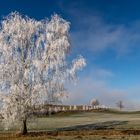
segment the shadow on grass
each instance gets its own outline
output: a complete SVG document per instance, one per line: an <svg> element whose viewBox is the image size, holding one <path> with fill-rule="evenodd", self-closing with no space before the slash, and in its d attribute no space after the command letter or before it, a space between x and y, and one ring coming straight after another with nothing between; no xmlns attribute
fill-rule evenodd
<svg viewBox="0 0 140 140"><path fill-rule="evenodd" d="M123 125L128 123L128 121L106 121L108 122L97 123L91 124L79 125L68 127L55 129L58 131L73 131L88 130L95 130L110 129L114 129L115 126L119 125Z"/></svg>
<svg viewBox="0 0 140 140"><path fill-rule="evenodd" d="M80 136L97 135L107 136L116 135L122 136L129 135L140 135L140 130L119 130L115 129L115 126L119 125L123 125L128 123L128 121L108 121L106 122L98 123L82 125L76 125L71 127L59 128L55 130L51 131L43 131L29 132L27 136L34 136L32 137L39 136L44 136L42 135L49 136Z"/></svg>

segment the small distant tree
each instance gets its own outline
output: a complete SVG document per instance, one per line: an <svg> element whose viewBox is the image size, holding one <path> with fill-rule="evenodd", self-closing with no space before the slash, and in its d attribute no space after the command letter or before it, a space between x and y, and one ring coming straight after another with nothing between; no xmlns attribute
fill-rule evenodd
<svg viewBox="0 0 140 140"><path fill-rule="evenodd" d="M27 128L26 124L29 119L33 117L34 109L36 106L42 104L47 100L48 103L53 101L57 102L59 100L64 96L66 92L64 86L66 80L72 80L75 78L77 70L82 69L85 64L85 60L82 56L72 61L72 63L68 63L67 59L66 59L70 49L69 23L57 15L52 16L51 20L47 20L39 21L32 19L26 16L23 16L16 12L9 14L1 23L0 30L0 88L1 114L3 118L3 123L8 130L11 126L15 125L19 126L21 134L27 134Z"/></svg>
<svg viewBox="0 0 140 140"><path fill-rule="evenodd" d="M117 107L121 110L124 108L123 101L120 100L120 101L116 103Z"/></svg>
<svg viewBox="0 0 140 140"><path fill-rule="evenodd" d="M96 99L92 99L90 104L92 104L90 105L94 108L98 106L100 104L98 100Z"/></svg>

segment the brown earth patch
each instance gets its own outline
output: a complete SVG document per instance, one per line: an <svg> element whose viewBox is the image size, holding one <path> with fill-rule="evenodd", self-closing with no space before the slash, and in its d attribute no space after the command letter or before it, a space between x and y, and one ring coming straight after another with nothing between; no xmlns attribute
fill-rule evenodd
<svg viewBox="0 0 140 140"><path fill-rule="evenodd" d="M92 131L88 130L72 131L48 131L44 132L46 131L40 132L30 132L26 135L25 136L25 137L28 136L34 137L39 136L84 136L93 135L108 136L117 135L121 136L130 135L140 135L140 130L118 130L110 129L108 130L90 130ZM21 135L17 135L15 136L19 136Z"/></svg>

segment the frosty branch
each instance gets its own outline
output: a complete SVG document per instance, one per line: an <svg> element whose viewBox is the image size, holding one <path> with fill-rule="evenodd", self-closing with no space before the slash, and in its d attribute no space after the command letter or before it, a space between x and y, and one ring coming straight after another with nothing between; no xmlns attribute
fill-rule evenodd
<svg viewBox="0 0 140 140"><path fill-rule="evenodd" d="M3 122L8 129L12 124L21 123L21 133L25 134L27 131L26 122L28 118L32 116L34 106L42 103L47 100L48 103L53 101L56 102L60 99L65 95L65 90L64 85L66 81L75 77L77 70L82 69L86 65L84 57L81 57L72 61L72 64L70 64L66 61L67 55L70 49L69 32L70 24L66 21L57 15L52 16L51 20L38 21L25 16L23 16L16 12L10 14L1 22L0 33L0 99L2 104L1 107L1 113L3 117Z"/></svg>

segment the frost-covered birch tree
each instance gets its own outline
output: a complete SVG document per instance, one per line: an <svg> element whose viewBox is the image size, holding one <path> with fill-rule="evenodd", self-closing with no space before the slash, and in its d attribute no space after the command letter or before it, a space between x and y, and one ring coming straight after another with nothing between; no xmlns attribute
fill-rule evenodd
<svg viewBox="0 0 140 140"><path fill-rule="evenodd" d="M82 57L77 58L70 63L67 62L67 55L71 49L69 31L70 26L69 22L68 22L57 15L53 15L50 20L45 20L39 21L30 18L26 16L23 16L16 12L13 12L6 17L1 21L0 30L0 90L1 114L3 118L3 123L7 129L16 124L20 124L19 127L22 134L27 134L27 128L26 124L28 119L32 117L35 106L41 104L45 101L50 102L56 102L60 99L65 95L65 90L64 86L66 81L75 77L77 70L82 69L85 64L85 59Z"/></svg>

